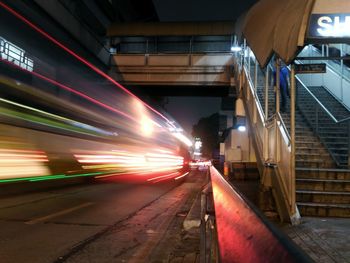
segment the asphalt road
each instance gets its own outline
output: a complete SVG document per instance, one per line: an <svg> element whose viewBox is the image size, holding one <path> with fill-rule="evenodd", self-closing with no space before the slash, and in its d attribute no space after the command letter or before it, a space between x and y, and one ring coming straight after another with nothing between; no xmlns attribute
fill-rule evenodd
<svg viewBox="0 0 350 263"><path fill-rule="evenodd" d="M54 190L14 196L0 199L0 263L26 262L28 263L55 262L112 262L113 257L107 257L103 261L100 254L92 252L88 258L79 256L86 247L94 245L100 250L112 235L114 244L118 243L121 252L116 252L114 248L114 259L118 262L118 254L123 255L123 244L130 243L134 248L139 247L132 255L137 255L133 262L137 262L137 258L144 258L147 251L160 238L153 238L151 243L147 237L168 227L174 214L178 213L182 206L193 192L194 188L199 189L198 178L191 182L178 180L178 181L142 184L133 184L110 182L88 184ZM155 225L146 229L141 222L148 222L153 219L162 218L159 222L155 221ZM124 234L134 230L134 225L140 225L139 230L128 236ZM142 232L144 237L140 248L140 241L135 240ZM129 221L135 220L127 229L124 224ZM114 233L124 231L122 235L116 237ZM134 246L133 242L139 244Z"/></svg>

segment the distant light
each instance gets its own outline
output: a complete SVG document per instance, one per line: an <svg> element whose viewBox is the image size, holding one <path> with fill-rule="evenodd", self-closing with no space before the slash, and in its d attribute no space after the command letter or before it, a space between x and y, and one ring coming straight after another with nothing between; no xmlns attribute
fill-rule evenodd
<svg viewBox="0 0 350 263"><path fill-rule="evenodd" d="M238 129L238 131L243 132L247 131L246 130L246 127L244 126L239 126Z"/></svg>
<svg viewBox="0 0 350 263"><path fill-rule="evenodd" d="M199 153L201 152L194 152L194 155L198 155L198 156L203 154Z"/></svg>
<svg viewBox="0 0 350 263"><path fill-rule="evenodd" d="M237 46L232 46L231 49L232 52L239 52L243 49L241 47Z"/></svg>
<svg viewBox="0 0 350 263"><path fill-rule="evenodd" d="M202 146L202 142L200 141L195 141L195 144L194 145L196 150L199 150Z"/></svg>
<svg viewBox="0 0 350 263"><path fill-rule="evenodd" d="M109 51L111 55L112 54L117 54L117 49L114 47L110 47Z"/></svg>

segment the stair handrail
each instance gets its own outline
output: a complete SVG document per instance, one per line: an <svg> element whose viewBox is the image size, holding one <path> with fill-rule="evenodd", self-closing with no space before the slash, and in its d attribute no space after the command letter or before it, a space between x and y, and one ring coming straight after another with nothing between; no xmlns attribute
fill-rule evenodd
<svg viewBox="0 0 350 263"><path fill-rule="evenodd" d="M329 61L334 61L335 57L334 59L333 56L331 60L327 59L329 60L323 58L323 59L320 57L309 57L309 60L313 60L318 59L316 60L321 60L325 61L325 62L329 68L335 72L336 74L340 74L336 72L338 71L331 63L330 65ZM321 53L317 48L312 45L311 48L314 51L320 54ZM341 57L336 57L337 59L348 58L348 56L339 56ZM350 78L346 76L341 76L344 78L349 81L350 81ZM307 57L303 57L303 60L307 59Z"/></svg>
<svg viewBox="0 0 350 263"><path fill-rule="evenodd" d="M326 108L323 104L309 89L300 79L297 75L296 78L298 81L304 88L313 98L324 110L332 119L335 123L339 123L339 122L335 116ZM350 117L348 118L346 119L350 119Z"/></svg>
<svg viewBox="0 0 350 263"><path fill-rule="evenodd" d="M304 60L311 60L321 61L325 63L329 69L331 71L335 74L340 76L340 75L339 70L334 67L335 66L331 64L330 61L334 61L334 59L345 59L350 57L350 56L346 56L332 57L327 59L327 57L322 57L322 55L321 53L315 46L311 45L310 49L315 52L321 55L317 57L311 57L313 56L307 57L299 57L297 61L302 64ZM344 104L341 100L332 94L332 92L326 87L325 87L333 96L333 97L340 102L346 109L350 110L348 105ZM345 75L341 75L341 77L347 81L348 82L350 82L350 78L349 77Z"/></svg>
<svg viewBox="0 0 350 263"><path fill-rule="evenodd" d="M327 109L324 105L309 89L300 79L297 75L296 78L298 81L304 88L314 99L324 110L332 119L335 123L341 123L350 120L350 116L339 120Z"/></svg>
<svg viewBox="0 0 350 263"><path fill-rule="evenodd" d="M334 122L336 124L342 123L348 121L349 125L349 130L350 128L350 117L349 117L339 120L326 108L323 104L310 90L300 79L298 76L295 76L299 84L303 85L302 86L316 102L324 111ZM340 166L340 163L336 157L332 152L333 151L329 151L329 153L335 162L337 166ZM328 148L327 143L320 137L316 127L316 133L323 144ZM349 156L350 154L350 149L349 147L348 154ZM350 142L349 140L349 144L350 146Z"/></svg>
<svg viewBox="0 0 350 263"><path fill-rule="evenodd" d="M294 175L291 168L291 150L290 135L283 120L275 113L265 116L265 112L262 107L261 102L257 94L254 84L255 84L246 65L244 65L241 72L238 72L240 78L239 85L239 91L243 94L246 110L246 116L252 130L258 128L255 132L252 132L253 145L255 149L258 164L263 164L266 162L273 162L276 166L276 181L274 185L282 195L277 198L281 198L280 207L284 207L279 212L283 221L296 222L298 218L294 195L292 184ZM264 88L270 89L270 78L268 74L264 75L265 81ZM263 129L260 129L262 124Z"/></svg>
<svg viewBox="0 0 350 263"><path fill-rule="evenodd" d="M265 120L265 116L266 117L264 112L260 101L256 91L253 87L255 86L252 79L251 80L250 74L248 74L247 70L249 70L245 67L244 66L245 73L248 77L247 79L250 84L249 86L253 96L255 103L257 107L257 109L259 113L261 120Z"/></svg>
<svg viewBox="0 0 350 263"><path fill-rule="evenodd" d="M288 146L290 146L291 142L291 137L287 128L284 121L283 122L283 118L280 113L277 114L278 120L279 120L284 131L287 137L288 141Z"/></svg>

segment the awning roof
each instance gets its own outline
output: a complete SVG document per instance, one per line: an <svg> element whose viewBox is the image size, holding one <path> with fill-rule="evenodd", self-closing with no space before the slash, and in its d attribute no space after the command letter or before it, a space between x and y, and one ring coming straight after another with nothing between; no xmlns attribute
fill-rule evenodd
<svg viewBox="0 0 350 263"><path fill-rule="evenodd" d="M296 57L300 48L304 46L305 39L305 35L311 10L314 2L313 0L289 0L279 17L275 27L273 46L274 52L288 64Z"/></svg>
<svg viewBox="0 0 350 263"><path fill-rule="evenodd" d="M306 42L312 43L313 39L307 39L307 31L309 27L310 18L312 14L350 14L350 5L349 0L261 0L248 11L241 29L236 29L236 35L243 31L243 34L258 60L261 67L265 67L273 54L275 53L288 64L292 62ZM336 41L343 41L338 38L329 39L323 38L321 41L325 42ZM319 43L320 39L314 42Z"/></svg>
<svg viewBox="0 0 350 263"><path fill-rule="evenodd" d="M276 24L276 20L278 19L285 4L286 0L261 0L253 6L248 12L245 19L242 32L248 43L248 44L253 51L255 55L258 60L260 65L264 67L268 62L273 52L274 32Z"/></svg>

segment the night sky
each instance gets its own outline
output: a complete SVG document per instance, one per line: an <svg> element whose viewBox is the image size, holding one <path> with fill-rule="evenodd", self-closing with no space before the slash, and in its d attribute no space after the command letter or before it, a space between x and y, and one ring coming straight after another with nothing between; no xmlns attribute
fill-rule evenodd
<svg viewBox="0 0 350 263"><path fill-rule="evenodd" d="M255 0L188 0L153 0L154 5L157 11L160 21L212 21L217 20L221 21L226 20L235 20L254 3L257 1Z"/></svg>
<svg viewBox="0 0 350 263"><path fill-rule="evenodd" d="M201 97L169 97L169 104L166 105L166 109L169 114L182 126L187 133L191 134L192 130L192 126L197 123L200 118L209 116L214 113L218 112L220 109L221 98Z"/></svg>

